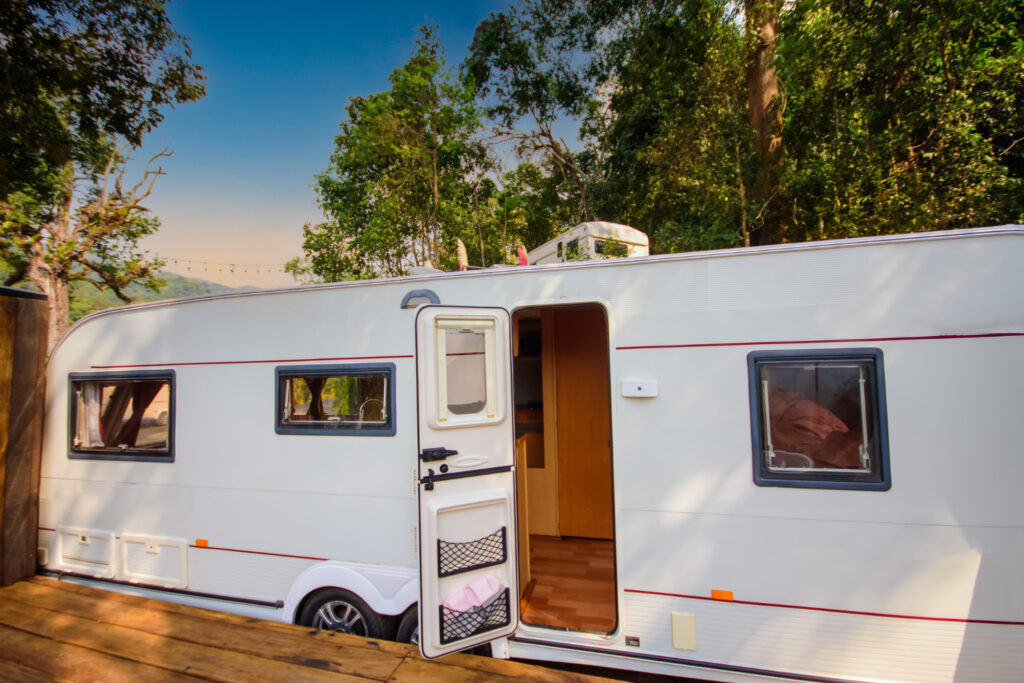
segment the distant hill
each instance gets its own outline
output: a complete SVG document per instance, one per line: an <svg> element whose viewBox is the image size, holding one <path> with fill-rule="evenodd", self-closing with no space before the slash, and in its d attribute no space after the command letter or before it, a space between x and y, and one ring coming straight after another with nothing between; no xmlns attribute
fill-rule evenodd
<svg viewBox="0 0 1024 683"><path fill-rule="evenodd" d="M136 303L192 297L233 292L250 291L258 288L252 287L233 288L196 278L190 278L167 272L163 272L158 275L167 283L159 294L135 284L126 288L125 293L134 299ZM70 318L72 322L92 312L124 305L113 292L108 290L102 291L98 290L91 284L80 281L73 283L70 294Z"/></svg>

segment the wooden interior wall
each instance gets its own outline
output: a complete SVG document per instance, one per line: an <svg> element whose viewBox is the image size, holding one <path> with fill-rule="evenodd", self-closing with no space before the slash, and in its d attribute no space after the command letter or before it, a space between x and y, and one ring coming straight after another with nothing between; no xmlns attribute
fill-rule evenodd
<svg viewBox="0 0 1024 683"><path fill-rule="evenodd" d="M523 435L516 440L516 458L517 518L518 569L520 585L520 595L522 595L531 580L530 563L529 530L530 526L529 517L529 504L524 504L529 498L528 484L526 475L529 443L528 435Z"/></svg>
<svg viewBox="0 0 1024 683"><path fill-rule="evenodd" d="M554 327L554 311L545 309L541 314L541 331L543 418L544 431L541 445L544 455L544 468L528 468L527 473L529 492L530 533L554 536L558 535L557 486L558 468L558 457L556 444L557 426L554 373L554 349L551 343Z"/></svg>
<svg viewBox="0 0 1024 683"><path fill-rule="evenodd" d="M596 307L553 309L554 319L555 388L557 420L558 502L560 535L611 540L614 533L610 437L609 370L607 325L603 311ZM545 413L545 432L549 424Z"/></svg>
<svg viewBox="0 0 1024 683"><path fill-rule="evenodd" d="M30 292L0 287L0 532L0 585L8 585L35 574L38 518L38 495L44 400L45 361L48 313L46 297Z"/></svg>

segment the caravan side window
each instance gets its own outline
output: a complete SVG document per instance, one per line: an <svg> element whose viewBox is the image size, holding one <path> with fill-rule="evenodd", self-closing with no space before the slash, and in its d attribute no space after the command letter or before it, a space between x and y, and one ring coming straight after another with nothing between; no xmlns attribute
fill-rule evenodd
<svg viewBox="0 0 1024 683"><path fill-rule="evenodd" d="M276 432L280 434L299 434L381 436L395 435L394 386L395 365L387 364L328 366L286 366L277 368Z"/></svg>
<svg viewBox="0 0 1024 683"><path fill-rule="evenodd" d="M69 458L173 462L174 406L174 371L155 371L151 372L111 373L71 373L70 379L69 436Z"/></svg>
<svg viewBox="0 0 1024 683"><path fill-rule="evenodd" d="M848 349L768 352L753 352L748 355L755 483L762 486L776 486L887 490L890 486L882 352L877 349Z"/></svg>

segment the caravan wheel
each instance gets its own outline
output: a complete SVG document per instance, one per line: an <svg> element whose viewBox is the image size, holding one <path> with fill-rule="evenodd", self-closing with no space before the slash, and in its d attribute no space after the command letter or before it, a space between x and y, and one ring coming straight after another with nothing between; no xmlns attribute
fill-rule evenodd
<svg viewBox="0 0 1024 683"><path fill-rule="evenodd" d="M383 622L380 616L371 610L359 597L347 590L333 588L324 590L312 596L307 604L303 609L299 620L301 624L315 628L357 635L372 638L379 638L383 636Z"/></svg>
<svg viewBox="0 0 1024 683"><path fill-rule="evenodd" d="M403 616L399 625L396 638L397 642L407 643L412 645L418 647L420 642L420 632L418 618L417 606L413 605ZM463 652L479 656L492 657L492 650L489 643L485 643L462 651Z"/></svg>
<svg viewBox="0 0 1024 683"><path fill-rule="evenodd" d="M402 619L398 628L396 639L399 642L408 643L417 646L419 645L419 629L417 608L414 604L405 614Z"/></svg>

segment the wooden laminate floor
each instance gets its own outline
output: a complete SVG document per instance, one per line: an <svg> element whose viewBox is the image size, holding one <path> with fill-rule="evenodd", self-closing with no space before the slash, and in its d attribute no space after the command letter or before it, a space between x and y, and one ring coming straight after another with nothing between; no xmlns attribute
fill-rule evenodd
<svg viewBox="0 0 1024 683"><path fill-rule="evenodd" d="M616 609L614 563L614 542L609 540L566 538L530 535L530 552L531 584L527 587L521 607L522 619L529 624L584 631L607 633L613 631L616 625Z"/></svg>
<svg viewBox="0 0 1024 683"><path fill-rule="evenodd" d="M33 683L48 681L248 681L292 683L303 681L334 681L403 683L417 681L580 681L596 679L581 673L555 671L521 663L456 653L431 662L423 659L415 648L402 644L328 632L105 591L42 577L36 577L0 589L0 680Z"/></svg>

